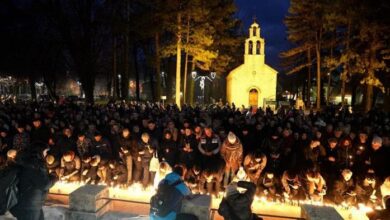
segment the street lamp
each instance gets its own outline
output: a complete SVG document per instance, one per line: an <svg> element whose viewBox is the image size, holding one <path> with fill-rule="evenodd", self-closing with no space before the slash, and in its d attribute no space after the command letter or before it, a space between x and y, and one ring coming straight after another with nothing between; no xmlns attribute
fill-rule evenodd
<svg viewBox="0 0 390 220"><path fill-rule="evenodd" d="M165 100L168 98L165 96L161 96L161 99L163 103L163 106L165 106Z"/></svg>
<svg viewBox="0 0 390 220"><path fill-rule="evenodd" d="M205 103L205 89L204 91L205 85L205 81L206 79L212 82L216 76L216 74L215 72L211 72L210 74L210 78L209 76L198 76L197 72L196 71L192 71L191 74L191 76L195 82L198 80L199 80L199 85L202 91L202 100L204 105Z"/></svg>

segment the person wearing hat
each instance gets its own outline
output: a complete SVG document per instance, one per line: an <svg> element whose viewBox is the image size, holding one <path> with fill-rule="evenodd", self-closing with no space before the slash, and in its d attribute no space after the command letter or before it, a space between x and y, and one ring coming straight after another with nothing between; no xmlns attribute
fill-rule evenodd
<svg viewBox="0 0 390 220"><path fill-rule="evenodd" d="M371 147L367 154L367 156L365 162L367 166L371 166L374 170L378 177L383 181L386 177L390 175L390 170L386 168L390 166L389 153L389 151L382 147L382 138L378 136L374 136L371 143Z"/></svg>
<svg viewBox="0 0 390 220"><path fill-rule="evenodd" d="M19 152L14 149L10 149L9 151L8 149L7 156L7 166L12 166L15 162L15 161L18 153Z"/></svg>
<svg viewBox="0 0 390 220"><path fill-rule="evenodd" d="M13 140L13 149L17 150L18 151L22 151L28 148L30 142L30 138L29 134L25 131L25 127L26 125L22 122L18 122L16 126L17 133L14 135Z"/></svg>
<svg viewBox="0 0 390 220"><path fill-rule="evenodd" d="M232 183L226 187L225 196L222 200L220 204L218 209L218 213L226 220L257 220L262 219L254 214L253 213L251 207L253 202L256 190L256 185L251 182L240 181L237 183Z"/></svg>
<svg viewBox="0 0 390 220"><path fill-rule="evenodd" d="M333 201L337 204L342 204L355 205L356 203L356 199L355 184L353 178L352 180L352 175L353 175L352 171L348 169L343 169L340 176L339 177L334 183L330 193Z"/></svg>
<svg viewBox="0 0 390 220"><path fill-rule="evenodd" d="M246 172L251 182L257 184L261 174L267 163L267 158L264 154L259 151L249 154L245 157L243 165Z"/></svg>
<svg viewBox="0 0 390 220"><path fill-rule="evenodd" d="M25 151L20 155L18 156L16 161L17 165L21 167L18 177L19 178L18 189L21 192L18 197L18 202L10 211L12 215L18 219L22 220L26 219L31 220L39 220L44 218L42 207L44 205L49 190L57 180L57 176L49 174L45 164L44 158L46 157L47 145L38 143L34 143L29 151Z"/></svg>
<svg viewBox="0 0 390 220"><path fill-rule="evenodd" d="M60 173L60 164L59 160L57 160L55 156L50 154L48 154L45 158L46 165L48 170L49 174L57 175L57 177Z"/></svg>
<svg viewBox="0 0 390 220"><path fill-rule="evenodd" d="M239 139L233 132L229 132L227 138L223 141L220 152L222 157L225 161L226 165L225 169L224 182L224 187L228 186L227 185L231 180L234 176L237 171L242 163L243 159L243 147Z"/></svg>

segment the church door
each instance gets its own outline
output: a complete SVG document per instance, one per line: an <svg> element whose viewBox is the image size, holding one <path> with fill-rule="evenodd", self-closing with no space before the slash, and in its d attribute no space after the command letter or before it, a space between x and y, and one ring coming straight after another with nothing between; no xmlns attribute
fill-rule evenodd
<svg viewBox="0 0 390 220"><path fill-rule="evenodd" d="M255 89L251 89L249 92L249 106L256 106L257 108L258 104L258 91Z"/></svg>

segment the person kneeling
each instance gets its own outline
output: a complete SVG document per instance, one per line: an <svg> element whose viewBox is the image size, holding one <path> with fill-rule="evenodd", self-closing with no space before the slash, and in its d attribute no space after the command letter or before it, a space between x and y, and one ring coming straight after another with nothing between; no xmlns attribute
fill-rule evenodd
<svg viewBox="0 0 390 220"><path fill-rule="evenodd" d="M225 220L259 220L263 219L252 213L251 206L254 199L254 196L256 192L256 186L254 183L243 181L239 181L237 184L233 183L227 186L226 191L226 195L222 200L219 207L218 212L222 216L223 216Z"/></svg>
<svg viewBox="0 0 390 220"><path fill-rule="evenodd" d="M159 184L156 195L152 196L150 203L151 204L150 213L150 219L153 220L197 220L197 217L190 214L179 213L181 208L182 200L187 196L191 194L190 190L182 180L184 176L185 172L184 168L181 166L176 166L173 168L173 172L169 173Z"/></svg>

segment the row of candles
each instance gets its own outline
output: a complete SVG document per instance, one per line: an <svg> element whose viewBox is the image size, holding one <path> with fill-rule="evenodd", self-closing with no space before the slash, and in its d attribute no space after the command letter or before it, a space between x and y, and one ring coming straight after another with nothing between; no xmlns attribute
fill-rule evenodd
<svg viewBox="0 0 390 220"><path fill-rule="evenodd" d="M346 204L337 205L318 201L305 200L301 201L292 200L278 201L270 201L263 197L256 196L252 205L252 208L255 213L266 215L281 216L297 218L301 218L301 210L300 205L307 204L318 206L323 206L334 207L337 211L344 219L363 220L368 220L366 214L375 210L363 204L358 204L358 206L350 206ZM141 184L136 184L126 187L109 187L109 194L111 199L117 199L140 203L149 203L151 196L155 193L155 189L151 186L144 189ZM81 182L69 182L59 181L50 189L50 193L68 195L78 188L85 184ZM217 197L213 195L212 197L211 206L212 209L217 209L220 203L224 193L222 191ZM377 207L375 209L379 209L382 207Z"/></svg>

